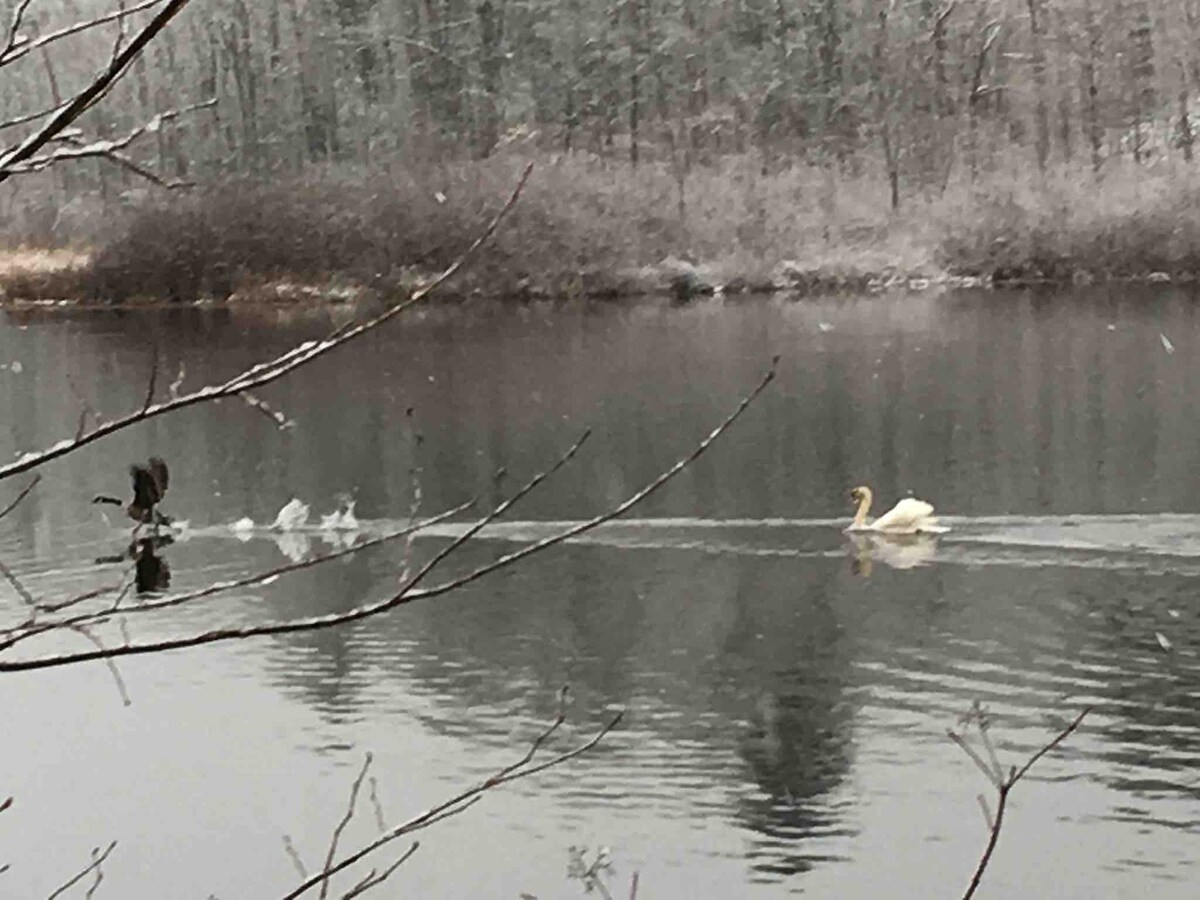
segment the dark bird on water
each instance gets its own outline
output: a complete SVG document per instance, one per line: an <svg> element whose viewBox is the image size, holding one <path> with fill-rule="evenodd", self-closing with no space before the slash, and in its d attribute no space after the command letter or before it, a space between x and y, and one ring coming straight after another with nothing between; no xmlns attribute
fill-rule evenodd
<svg viewBox="0 0 1200 900"><path fill-rule="evenodd" d="M155 525L165 525L170 523L170 519L155 508L166 493L169 481L169 473L165 463L160 457L151 457L145 465L134 464L130 466L134 495L133 499L127 504L114 497L102 495L96 496L93 502L120 506L124 508L129 516L137 522Z"/></svg>

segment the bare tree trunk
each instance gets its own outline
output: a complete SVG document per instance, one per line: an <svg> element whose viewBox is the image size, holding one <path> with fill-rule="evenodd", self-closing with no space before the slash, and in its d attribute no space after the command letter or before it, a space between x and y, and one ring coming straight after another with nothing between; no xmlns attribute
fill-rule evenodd
<svg viewBox="0 0 1200 900"><path fill-rule="evenodd" d="M646 0L628 0L631 53L629 83L630 92L628 117L630 146L629 151L630 164L635 167L639 161L640 151L641 87L641 70L647 58L648 54L645 46L644 31L646 24L643 4Z"/></svg>
<svg viewBox="0 0 1200 900"><path fill-rule="evenodd" d="M1049 118L1046 99L1046 63L1044 43L1043 26L1040 18L1041 6L1040 0L1026 0L1030 19L1031 53L1031 61L1036 94L1035 111L1035 151L1039 170L1044 172L1048 161L1050 139Z"/></svg>
<svg viewBox="0 0 1200 900"><path fill-rule="evenodd" d="M836 133L836 119L842 92L842 80L841 37L837 17L837 3L833 0L823 0L820 9L820 22L819 55L821 100L821 123L827 140L835 140L835 151L840 160L846 149Z"/></svg>
<svg viewBox="0 0 1200 900"><path fill-rule="evenodd" d="M493 152L499 141L499 100L503 53L501 45L502 37L502 27L499 16L491 0L482 0L476 10L480 33L480 49L479 62L482 85L480 120L477 131L475 153L479 158L487 157Z"/></svg>
<svg viewBox="0 0 1200 900"><path fill-rule="evenodd" d="M1097 71L1097 65L1101 49L1101 35L1096 23L1090 3L1085 0L1082 6L1084 21L1084 29L1087 42L1085 51L1081 58L1081 72L1084 126L1091 152L1091 160L1093 171L1099 174L1103 161L1103 130L1099 122Z"/></svg>
<svg viewBox="0 0 1200 900"><path fill-rule="evenodd" d="M1181 61L1180 68L1180 85L1178 95L1178 143L1187 162L1191 162L1193 158L1194 133L1190 120L1190 97L1188 79L1186 68Z"/></svg>
<svg viewBox="0 0 1200 900"><path fill-rule="evenodd" d="M900 207L899 173L899 161L891 131L890 114L891 98L884 68L887 60L888 42L888 13L886 7L878 12L879 26L873 52L872 86L875 97L876 114L880 129L880 135L886 171L890 189L890 206L894 211Z"/></svg>
<svg viewBox="0 0 1200 900"><path fill-rule="evenodd" d="M1129 34L1131 49L1131 71L1133 98L1132 124L1134 131L1134 142L1133 146L1135 161L1141 162L1143 157L1144 139L1143 125L1152 121L1157 107L1157 101L1154 80L1155 74L1152 30L1148 7L1144 2L1138 2L1136 9L1134 25Z"/></svg>
<svg viewBox="0 0 1200 900"><path fill-rule="evenodd" d="M978 170L978 108L981 101L990 91L983 83L983 77L986 67L988 54L1002 30L1002 23L993 22L985 26L979 50L976 56L971 88L968 98L968 153L971 182L977 180Z"/></svg>

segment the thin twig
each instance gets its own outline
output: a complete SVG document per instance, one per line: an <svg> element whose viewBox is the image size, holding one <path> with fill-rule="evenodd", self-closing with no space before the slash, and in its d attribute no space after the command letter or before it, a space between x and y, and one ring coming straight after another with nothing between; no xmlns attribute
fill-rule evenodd
<svg viewBox="0 0 1200 900"><path fill-rule="evenodd" d="M102 860L99 856L99 848L94 848L92 852L93 860L95 864L94 870L95 878L85 895L85 900L92 900L93 896L103 880Z"/></svg>
<svg viewBox="0 0 1200 900"><path fill-rule="evenodd" d="M124 705L128 708L132 703L123 679L115 662L111 657L105 656L103 660L114 680ZM106 649L102 641L84 626L71 626L71 630L81 635L95 645L103 653Z"/></svg>
<svg viewBox="0 0 1200 900"><path fill-rule="evenodd" d="M954 732L948 733L985 773L997 790L997 805L994 817L990 815L986 802L980 797L980 804L989 823L989 838L969 884L963 896L963 900L970 900L978 889L996 846L1002 829L1008 798L1012 789L1036 762L1061 743L1076 730L1094 707L1089 706L1081 711L1076 718L1050 741L1031 756L1021 768L1011 767L1007 776L994 779L992 773L979 757L971 751L963 739ZM982 717L981 710L976 710L977 714L973 718L982 736L986 736L986 719Z"/></svg>
<svg viewBox="0 0 1200 900"><path fill-rule="evenodd" d="M114 839L102 853L97 856L98 848L94 849L91 863L48 896L46 900L54 900L83 879L90 873L98 869L116 847L117 843Z"/></svg>
<svg viewBox="0 0 1200 900"><path fill-rule="evenodd" d="M7 54L17 47L26 43L26 39L21 39L19 32L25 13L33 0L19 0L12 17L5 48L3 54Z"/></svg>
<svg viewBox="0 0 1200 900"><path fill-rule="evenodd" d="M245 403L268 418L281 430L286 430L295 426L295 421L290 419L283 413L273 408L265 401L247 392L243 392L240 396Z"/></svg>
<svg viewBox="0 0 1200 900"><path fill-rule="evenodd" d="M394 828L322 873L309 879L285 895L283 900L294 900L325 880L359 861L376 850L403 836L428 827L451 816L459 814L479 800L485 792L505 783L529 777L542 771L562 764L592 749L621 721L624 713L619 713L585 743L540 764L527 766L501 777L493 776Z"/></svg>
<svg viewBox="0 0 1200 900"><path fill-rule="evenodd" d="M947 736L957 744L963 752L969 756L969 757L994 786L999 786L1001 780L975 750L966 742L964 738L952 730L947 730Z"/></svg>
<svg viewBox="0 0 1200 900"><path fill-rule="evenodd" d="M2 562L0 562L0 573L10 584L28 607L36 613L40 608L38 602L10 569Z"/></svg>
<svg viewBox="0 0 1200 900"><path fill-rule="evenodd" d="M553 475L571 460L590 436L590 429L584 432L552 466L536 475L516 492L511 498L498 504L493 510L476 522L440 551L434 554L418 572L403 583L400 595L408 594L431 572L450 555L466 543L488 524L506 512L520 500L534 490L547 478Z"/></svg>
<svg viewBox="0 0 1200 900"><path fill-rule="evenodd" d="M289 856L300 877L305 880L308 876L307 869L302 860L291 839L290 835L284 833L283 840L285 851Z"/></svg>
<svg viewBox="0 0 1200 900"><path fill-rule="evenodd" d="M654 493L702 455L743 413L775 377L776 357L771 368L752 392L745 397L734 411L705 437L690 453L619 505L602 514L543 539L529 544L459 577L430 588L414 591L405 598L406 602L447 593L500 569L505 568L529 556L576 537L622 515Z"/></svg>
<svg viewBox="0 0 1200 900"><path fill-rule="evenodd" d="M0 66L9 65L34 50L75 34L115 20L119 21L123 29L125 19L139 12L157 5L164 0L146 0L140 4L126 9L122 3L118 10L89 20L80 21L32 40L24 40L14 47L15 28L18 23L14 20L14 28L10 33L9 45L0 55ZM23 0L22 8L29 5L30 0ZM115 60L119 53L114 53L110 66Z"/></svg>
<svg viewBox="0 0 1200 900"><path fill-rule="evenodd" d="M65 104L57 102L54 106L35 112L22 114L10 119L0 122L0 130L3 130L25 124L53 114L63 108Z"/></svg>
<svg viewBox="0 0 1200 900"><path fill-rule="evenodd" d="M41 480L41 474L36 474L29 484L24 487L13 501L0 512L0 519L2 519L15 509L25 498Z"/></svg>
<svg viewBox="0 0 1200 900"><path fill-rule="evenodd" d="M350 900L361 895L385 881L420 848L420 841L414 841L412 845L393 863L377 876L374 869L357 885L344 895L342 900Z"/></svg>
<svg viewBox="0 0 1200 900"><path fill-rule="evenodd" d="M1081 711L1074 720L1049 743L1036 752L1011 778L1011 783L1015 784L1028 772L1031 767L1050 751L1056 747L1078 729L1084 719L1095 707L1089 706Z"/></svg>
<svg viewBox="0 0 1200 900"><path fill-rule="evenodd" d="M365 756L362 768L352 785L346 811L333 832L322 872L324 876L319 897L323 900L327 895L330 882L328 874L335 858L339 839L356 811L357 799L362 783L372 762L372 754L368 752Z"/></svg>
<svg viewBox="0 0 1200 900"><path fill-rule="evenodd" d="M167 188L188 186L188 183L167 182L120 152L144 134L158 131L162 124L186 113L213 106L217 102L214 98L182 108L159 113L147 122L137 126L120 138L85 141L76 134L60 135L54 139L66 145L43 155L34 156L11 166L10 174L26 174L41 171L59 162L99 157L109 158L121 165Z"/></svg>
<svg viewBox="0 0 1200 900"><path fill-rule="evenodd" d="M24 140L15 148L0 156L0 183L17 174L17 166L33 157L48 143L72 123L95 102L100 99L124 73L129 65L152 39L165 28L191 0L166 0L165 4L133 38L121 53L82 90L63 106L40 128Z"/></svg>
<svg viewBox="0 0 1200 900"><path fill-rule="evenodd" d="M376 818L378 828L382 833L386 828L386 819L381 802L378 796L378 788L377 781L373 775L370 779L370 798Z"/></svg>

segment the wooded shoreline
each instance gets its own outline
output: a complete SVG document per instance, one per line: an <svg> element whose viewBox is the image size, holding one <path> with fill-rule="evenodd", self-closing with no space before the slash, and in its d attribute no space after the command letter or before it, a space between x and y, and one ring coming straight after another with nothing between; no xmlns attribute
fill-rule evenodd
<svg viewBox="0 0 1200 900"><path fill-rule="evenodd" d="M890 209L886 182L868 175L812 166L789 166L766 172L751 155L695 169L683 180L667 166L647 164L634 168L580 155L540 160L523 199L483 254L443 294L520 299L616 298L661 294L682 298L712 294L860 292L937 287L1130 280L1187 283L1200 276L1200 178L1183 165L1111 165L1100 176L1085 168L1026 173L1016 171L912 198L899 210ZM55 302L108 305L165 302L345 303L412 289L435 275L466 248L515 179L521 159L511 157L386 173L328 168L297 178L266 183L238 179L184 193L155 194L98 217L104 228L64 228L63 233L88 235L64 248L20 241L0 259L0 295L6 303Z"/></svg>

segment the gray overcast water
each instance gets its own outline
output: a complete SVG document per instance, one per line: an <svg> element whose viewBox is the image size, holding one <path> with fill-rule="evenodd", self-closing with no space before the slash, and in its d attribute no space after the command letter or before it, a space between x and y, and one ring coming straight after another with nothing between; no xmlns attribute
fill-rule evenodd
<svg viewBox="0 0 1200 900"><path fill-rule="evenodd" d="M128 430L47 467L34 494L0 525L0 556L38 595L60 596L118 579L129 528L88 501L96 493L126 494L128 463L157 452L173 466L165 510L190 523L184 538L163 549L177 591L266 569L331 547L330 534L234 533L243 516L265 525L292 496L326 514L342 491L354 492L365 538L408 519L415 468L425 514L514 487L553 461L588 426L595 433L577 459L478 540L448 572L483 561L617 503L694 446L782 353L779 379L710 452L625 520L455 593L338 630L226 644L121 663L133 705L126 708L102 664L0 677L3 760L0 794L16 800L0 818L0 894L43 897L115 838L99 897L277 897L298 881L283 834L312 870L319 866L366 750L386 817L399 821L516 759L556 710L558 687L569 682L574 699L559 747L586 738L618 707L627 719L591 756L488 795L478 806L428 832L383 896L582 897L567 873L569 846L611 847L615 896L640 872L640 897L960 897L987 837L976 799L986 783L944 733L977 698L996 716L992 732L1003 760L1019 763L1088 703L1096 712L1016 790L982 897L1194 897L1200 820L1200 489L1200 316L1186 293L1125 288L1074 294L984 293L623 305L429 308L261 392L298 424L286 432L238 401L202 406ZM107 416L139 405L157 344L166 383L184 362L187 389L212 382L328 328L331 320L261 310L3 315L0 329L0 460L74 434L83 400ZM389 594L404 563L404 546L388 545L255 588L129 623L136 638L340 610ZM954 529L938 543L906 546L847 540L848 487L868 482L883 503L911 493L934 503ZM464 527L452 521L412 544L418 562ZM365 802L342 847L375 835L375 810ZM6 621L24 613L6 584L0 602ZM0 488L0 506L25 482L18 477ZM88 644L64 637L44 649Z"/></svg>

